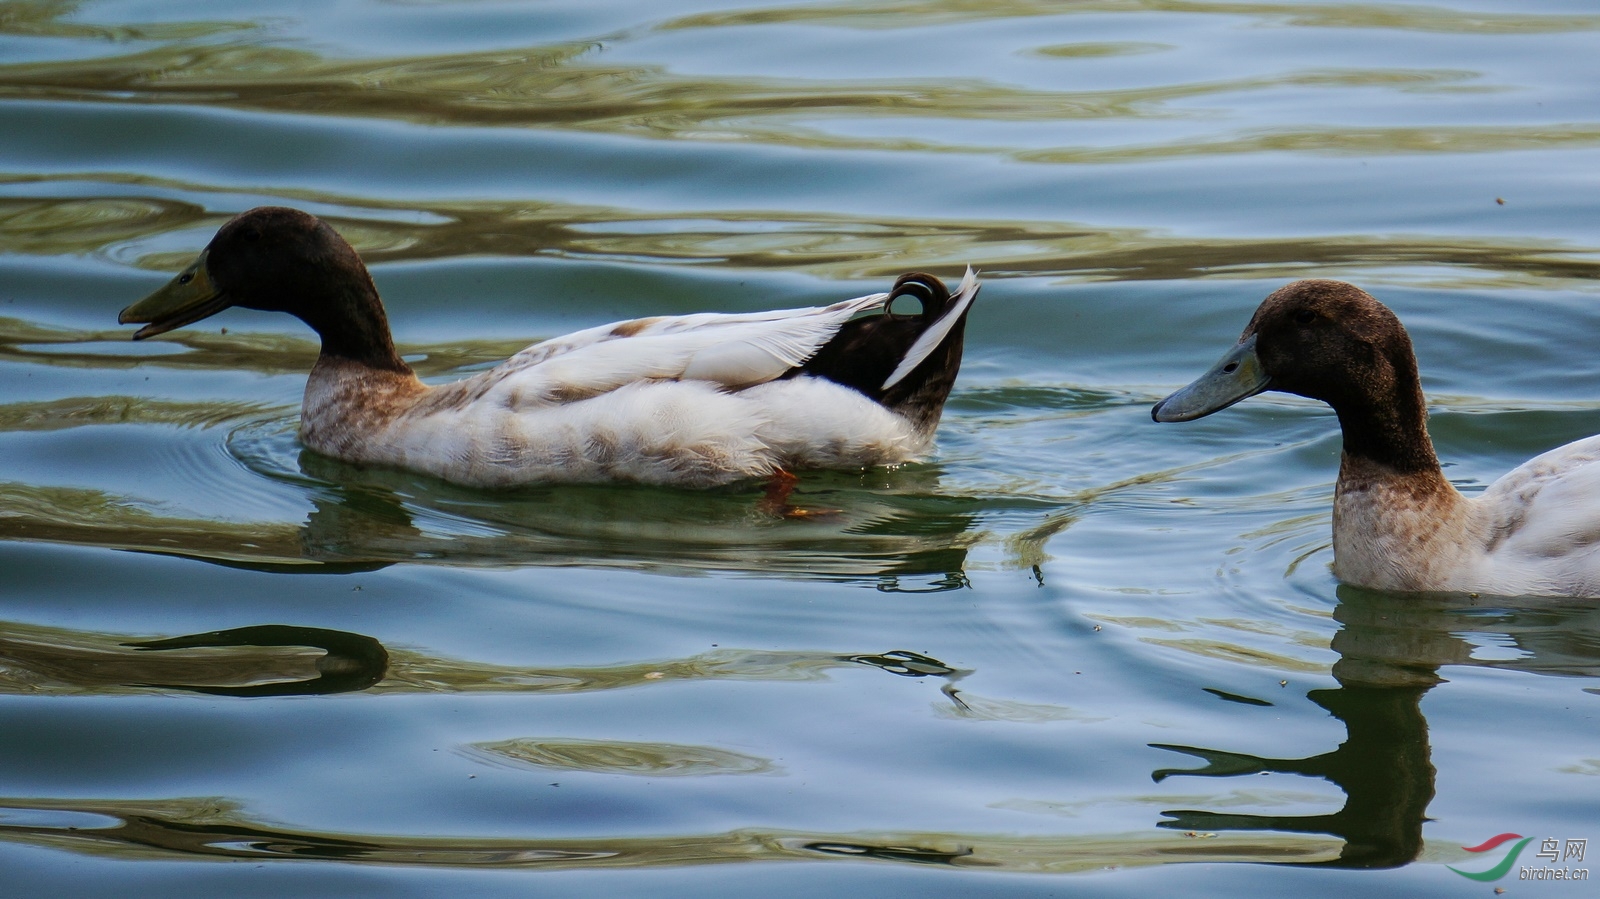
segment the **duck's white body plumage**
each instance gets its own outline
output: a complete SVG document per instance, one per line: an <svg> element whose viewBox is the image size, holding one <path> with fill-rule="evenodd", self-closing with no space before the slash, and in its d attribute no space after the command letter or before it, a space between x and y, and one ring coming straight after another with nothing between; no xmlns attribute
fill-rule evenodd
<svg viewBox="0 0 1600 899"><path fill-rule="evenodd" d="M407 468L471 486L496 487L542 482L628 481L689 486L715 485L792 468L875 466L913 461L930 446L932 430L833 380L794 373L855 316L884 308L890 294L878 293L827 306L746 314L699 314L631 320L592 328L532 345L493 369L458 382L430 388L408 374L379 370L324 354L311 373L305 394L300 435L306 446L342 460ZM979 286L970 269L941 316L908 351L885 387L908 374L963 317Z"/></svg>
<svg viewBox="0 0 1600 899"><path fill-rule="evenodd" d="M1334 510L1335 574L1343 581L1381 589L1455 591L1513 595L1600 596L1600 435L1547 451L1506 474L1474 498L1461 495L1446 480L1383 474L1347 460L1341 471Z"/></svg>

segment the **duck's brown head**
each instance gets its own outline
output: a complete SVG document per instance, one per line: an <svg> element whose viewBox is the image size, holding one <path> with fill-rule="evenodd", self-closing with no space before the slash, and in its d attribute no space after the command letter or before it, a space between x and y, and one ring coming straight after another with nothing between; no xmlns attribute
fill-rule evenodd
<svg viewBox="0 0 1600 899"><path fill-rule="evenodd" d="M1280 289L1263 300L1235 346L1211 370L1153 407L1152 418L1161 422L1194 420L1270 389L1326 401L1338 414L1343 431L1345 452L1401 471L1437 469L1437 461L1427 432L1425 407L1410 337L1394 313L1370 295L1351 284L1331 280L1299 280Z"/></svg>
<svg viewBox="0 0 1600 899"><path fill-rule="evenodd" d="M133 337L140 340L197 322L233 306L259 310L286 312L302 319L322 336L324 353L349 358L379 367L409 370L395 353L383 307L367 270L356 252L328 223L303 211L282 207L259 207L243 213L224 224L197 259L164 287L121 311L119 323L146 323Z"/></svg>
<svg viewBox="0 0 1600 899"><path fill-rule="evenodd" d="M1340 410L1388 400L1399 389L1415 386L1415 363L1411 342L1402 324L1392 311L1363 290L1344 282L1329 280L1301 280L1281 288L1263 300L1235 346L1216 365L1197 380L1158 403L1151 412L1156 421L1188 421L1208 415L1258 393L1272 389L1321 400Z"/></svg>

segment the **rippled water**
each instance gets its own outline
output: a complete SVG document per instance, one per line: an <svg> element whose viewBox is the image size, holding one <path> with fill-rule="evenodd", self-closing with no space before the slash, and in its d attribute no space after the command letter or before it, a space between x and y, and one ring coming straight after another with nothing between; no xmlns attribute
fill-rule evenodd
<svg viewBox="0 0 1600 899"><path fill-rule="evenodd" d="M1463 852L1502 832L1569 843L1599 836L1600 602L1383 595L1338 587L1327 568L1338 427L1324 407L1274 394L1189 426L1152 425L1148 405L1213 362L1270 289L1307 274L1354 279L1397 309L1416 339L1446 473L1470 492L1537 451L1600 430L1598 15L1590 4L959 0L830 3L456 2L51 2L0 2L0 869L15 895L990 895L1489 894L1450 870L1482 871L1504 852ZM888 472L805 474L797 497L839 516L786 522L759 513L760 484L699 493L611 486L473 492L404 473L354 468L301 451L293 433L314 339L290 318L240 311L137 345L114 315L177 269L234 213L264 202L297 205L329 218L372 262L405 355L430 380L473 372L539 338L627 316L811 304L880 289L900 271L982 269L986 282L934 461ZM1501 885L1578 896L1584 885L1519 882L1515 869Z"/></svg>

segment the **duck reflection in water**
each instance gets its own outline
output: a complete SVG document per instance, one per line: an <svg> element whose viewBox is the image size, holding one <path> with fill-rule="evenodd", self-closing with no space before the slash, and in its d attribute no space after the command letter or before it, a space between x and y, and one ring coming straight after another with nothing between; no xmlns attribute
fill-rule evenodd
<svg viewBox="0 0 1600 899"><path fill-rule="evenodd" d="M388 650L370 636L330 629L282 625L250 626L147 641L120 641L114 636L63 631L0 621L0 692L120 692L132 688L170 690L221 696L252 697L336 694L369 689L388 675L390 662Z"/></svg>
<svg viewBox="0 0 1600 899"><path fill-rule="evenodd" d="M932 467L854 474L819 472L807 478L806 496L847 510L829 518L794 522L762 515L736 490L689 491L614 485L567 485L491 495L404 473L362 469L306 453L297 467L267 472L271 478L292 483L311 510L305 521L239 521L171 516L146 498L66 486L42 491L0 482L0 540L39 542L161 554L256 571L324 574L375 571L396 563L471 566L576 566L672 572L731 572L814 580L866 582L886 592L932 592L964 588L967 549L985 538L973 525L989 506L982 498L940 495L938 470Z"/></svg>
<svg viewBox="0 0 1600 899"><path fill-rule="evenodd" d="M854 474L819 472L808 475L806 501L845 509L825 519L789 522L753 511L744 494L732 490L690 491L622 485L558 485L490 495L402 472L360 468L307 452L298 459L302 473L319 482L310 495L313 509L299 535L299 556L320 566L447 560L452 564L576 565L672 571L731 571L814 579L867 581L888 592L924 592L962 588L968 547L980 538L973 529L981 501L939 495L937 468Z"/></svg>
<svg viewBox="0 0 1600 899"><path fill-rule="evenodd" d="M1339 687L1311 691L1307 698L1346 725L1348 738L1331 752L1300 759L1265 758L1231 751L1170 744L1149 744L1206 761L1199 769L1157 769L1152 776L1157 783L1175 776L1234 777L1267 773L1293 774L1327 780L1345 793L1345 805L1335 813L1309 815L1264 815L1171 809L1159 826L1187 831L1269 831L1333 835L1345 841L1337 859L1289 864L1358 868L1390 868L1404 865L1420 857L1427 808L1435 793L1435 769L1431 763L1428 725L1420 706L1424 694L1446 679L1438 675L1441 665L1465 665L1510 668L1535 673L1593 677L1600 673L1600 659L1593 651L1600 628L1600 605L1593 600L1549 602L1531 608L1494 607L1491 600L1460 596L1384 594L1341 585L1334 618L1342 624L1331 645L1340 656L1332 670ZM1488 630L1505 633L1524 654L1515 659L1477 660L1462 633Z"/></svg>
<svg viewBox="0 0 1600 899"><path fill-rule="evenodd" d="M247 697L257 696L323 695L364 690L380 682L387 675L389 656L384 646L374 638L359 634L328 629L282 625L260 625L208 632L166 639L129 643L123 645L145 652L164 652L187 649L233 647L312 647L325 650L315 661L317 676L304 679L232 686L218 685L151 683L135 685L150 688L183 690L212 695Z"/></svg>
<svg viewBox="0 0 1600 899"><path fill-rule="evenodd" d="M436 656L402 648L391 649L368 635L322 628L284 625L258 625L151 640L133 640L114 634L65 630L0 621L0 693L126 694L148 689L236 697L298 696L366 691L377 693L572 693L662 685L689 680L797 681L822 680L827 672L870 668L901 677L942 679L942 693L958 707L963 705L955 685L970 672L906 649L881 652L768 651L726 648L676 659L643 661L591 667L543 667L499 665Z"/></svg>

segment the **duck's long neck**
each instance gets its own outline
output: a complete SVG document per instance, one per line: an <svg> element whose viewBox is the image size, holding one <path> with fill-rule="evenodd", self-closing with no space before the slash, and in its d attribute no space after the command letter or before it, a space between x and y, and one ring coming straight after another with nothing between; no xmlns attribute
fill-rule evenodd
<svg viewBox="0 0 1600 899"><path fill-rule="evenodd" d="M1374 466L1412 477L1432 475L1442 479L1441 468L1428 432L1426 406L1414 357L1407 351L1401 358L1389 360L1378 383L1329 400L1341 423L1344 459L1358 461L1362 468Z"/></svg>
<svg viewBox="0 0 1600 899"><path fill-rule="evenodd" d="M300 317L320 335L322 342L322 356L353 362L371 369L412 376L412 369L400 356L395 348L384 308L369 277L340 286L338 296L329 301L309 305Z"/></svg>

